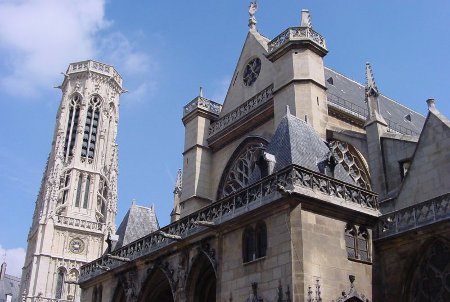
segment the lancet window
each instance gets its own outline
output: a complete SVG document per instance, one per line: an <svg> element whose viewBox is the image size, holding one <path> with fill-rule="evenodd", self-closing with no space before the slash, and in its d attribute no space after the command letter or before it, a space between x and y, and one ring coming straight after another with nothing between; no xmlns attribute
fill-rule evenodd
<svg viewBox="0 0 450 302"><path fill-rule="evenodd" d="M61 191L59 202L61 204L65 204L67 200L69 191L70 177L70 172L72 171L66 171L63 175L60 180L60 193Z"/></svg>
<svg viewBox="0 0 450 302"><path fill-rule="evenodd" d="M68 114L65 141L64 148L64 155L66 159L70 156L73 156L74 149L76 140L77 130L79 119L81 98L79 94L75 94L71 99L69 103Z"/></svg>
<svg viewBox="0 0 450 302"><path fill-rule="evenodd" d="M94 158L95 151L97 140L98 135L97 134L100 116L100 112L101 100L99 96L93 96L90 100L87 112L85 127L83 138L83 142L82 146L81 155L82 157L86 157L90 159Z"/></svg>
<svg viewBox="0 0 450 302"><path fill-rule="evenodd" d="M243 262L245 263L250 262L257 259L265 257L267 252L267 230L265 222L258 222L255 227L251 226L248 227L244 230L242 240L242 246Z"/></svg>
<svg viewBox="0 0 450 302"><path fill-rule="evenodd" d="M87 209L88 205L89 196L90 192L89 193L90 189L91 176L89 174L86 179L86 182L84 195L83 208Z"/></svg>
<svg viewBox="0 0 450 302"><path fill-rule="evenodd" d="M361 154L351 145L345 142L334 140L329 143L330 148L337 162L337 164L341 164L355 182L357 184L362 188L369 190L371 189L370 180L368 169Z"/></svg>
<svg viewBox="0 0 450 302"><path fill-rule="evenodd" d="M83 178L82 173L80 173L78 179L77 190L76 192L75 207L80 207L81 192L82 188Z"/></svg>
<svg viewBox="0 0 450 302"><path fill-rule="evenodd" d="M63 292L64 288L64 283L66 272L65 268L61 267L62 268L59 268L57 276L55 292L55 298L58 299L62 299Z"/></svg>

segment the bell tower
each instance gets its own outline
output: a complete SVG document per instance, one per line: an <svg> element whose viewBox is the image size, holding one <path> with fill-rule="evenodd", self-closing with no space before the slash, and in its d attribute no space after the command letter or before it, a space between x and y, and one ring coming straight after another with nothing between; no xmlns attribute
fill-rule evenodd
<svg viewBox="0 0 450 302"><path fill-rule="evenodd" d="M122 92L122 78L112 66L93 61L84 61L70 64L62 84L58 88L62 89L62 97L57 116L53 141L37 200L28 239L28 244L21 282L21 293L25 301L34 301L38 299L55 299L80 301L80 290L76 284L80 266L99 257L106 248L105 238L110 233L115 234L115 219L117 208L118 149L116 141L118 118L119 97Z"/></svg>

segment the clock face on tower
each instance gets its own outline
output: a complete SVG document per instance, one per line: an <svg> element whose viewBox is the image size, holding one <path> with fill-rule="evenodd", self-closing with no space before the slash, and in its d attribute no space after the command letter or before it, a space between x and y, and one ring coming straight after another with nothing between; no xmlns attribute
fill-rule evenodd
<svg viewBox="0 0 450 302"><path fill-rule="evenodd" d="M69 244L69 250L73 253L78 254L82 252L83 252L84 248L84 243L81 239L77 238L75 238L71 240Z"/></svg>
<svg viewBox="0 0 450 302"><path fill-rule="evenodd" d="M258 77L261 70L261 60L258 58L253 58L246 66L243 75L243 81L245 86L250 86L255 82Z"/></svg>

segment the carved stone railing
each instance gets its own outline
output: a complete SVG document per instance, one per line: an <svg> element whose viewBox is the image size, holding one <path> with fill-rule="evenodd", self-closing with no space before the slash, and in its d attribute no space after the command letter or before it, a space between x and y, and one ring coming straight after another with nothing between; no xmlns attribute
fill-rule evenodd
<svg viewBox="0 0 450 302"><path fill-rule="evenodd" d="M268 43L268 49L269 53L273 52L280 48L283 45L290 41L310 40L315 42L323 48L326 49L326 45L325 38L310 28L306 27L292 27L287 29Z"/></svg>
<svg viewBox="0 0 450 302"><path fill-rule="evenodd" d="M374 214L378 215L378 196L374 193L298 166L292 165L280 171L264 178L258 182L197 211L163 228L112 252L112 255L133 260L150 254L174 242L174 239L170 239L159 232L179 236L184 239L193 235L204 229L196 222L210 222L216 225L237 217L249 211L268 203L274 202L280 198L279 187L295 191L297 187L302 187L337 198L341 203L346 202L366 209L373 210ZM81 267L79 282L83 282L104 272L105 268L112 269L121 265L122 263L105 256Z"/></svg>
<svg viewBox="0 0 450 302"><path fill-rule="evenodd" d="M70 64L66 74L68 74L86 71L94 71L101 74L111 77L115 80L120 87L122 87L122 78L113 66L108 65L94 61L90 60L86 61L78 62Z"/></svg>
<svg viewBox="0 0 450 302"><path fill-rule="evenodd" d="M57 218L55 222L55 224L64 225L68 226L81 228L86 230L101 231L103 230L104 224L102 223L80 219L64 216L56 216Z"/></svg>
<svg viewBox="0 0 450 302"><path fill-rule="evenodd" d="M271 85L266 88L250 99L232 111L228 113L218 120L212 123L209 128L209 135L210 137L247 116L251 113L255 111L268 101L273 98L273 85Z"/></svg>
<svg viewBox="0 0 450 302"><path fill-rule="evenodd" d="M360 119L366 120L368 115L368 111L367 109L353 103L336 95L329 93L327 93L328 105L350 114Z"/></svg>
<svg viewBox="0 0 450 302"><path fill-rule="evenodd" d="M200 96L198 96L193 100L186 105L183 109L183 116L185 116L192 112L194 110L198 108L208 111L217 115L219 114L222 109L222 105L220 104Z"/></svg>
<svg viewBox="0 0 450 302"><path fill-rule="evenodd" d="M438 197L407 208L396 211L392 213L381 216L377 226L377 235L378 239L390 237L405 232L448 219L450 219L450 193Z"/></svg>

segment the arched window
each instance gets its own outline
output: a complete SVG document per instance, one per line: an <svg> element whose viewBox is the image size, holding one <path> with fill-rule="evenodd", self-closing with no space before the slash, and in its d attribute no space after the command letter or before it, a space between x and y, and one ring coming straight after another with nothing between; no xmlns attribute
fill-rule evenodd
<svg viewBox="0 0 450 302"><path fill-rule="evenodd" d="M64 149L64 155L67 161L67 156L73 156L73 152L75 144L78 124L79 120L80 106L81 98L79 94L75 94L69 102L68 115L67 123L65 140Z"/></svg>
<svg viewBox="0 0 450 302"><path fill-rule="evenodd" d="M83 141L81 155L82 157L86 157L90 159L94 158L97 136L98 127L100 116L100 112L101 100L99 96L93 96L90 100L87 112L85 127L83 138Z"/></svg>
<svg viewBox="0 0 450 302"><path fill-rule="evenodd" d="M345 142L334 140L329 143L330 148L333 155L338 164L341 164L355 182L357 184L364 189L371 190L370 178L368 168L363 157L357 149L351 145Z"/></svg>
<svg viewBox="0 0 450 302"><path fill-rule="evenodd" d="M250 226L244 230L242 240L242 244L243 262L245 263L261 258L265 257L267 253L267 230L265 222L257 222L256 227Z"/></svg>
<svg viewBox="0 0 450 302"><path fill-rule="evenodd" d="M253 227L249 227L244 230L242 243L243 247L243 262L246 263L255 260L255 233L253 229Z"/></svg>
<svg viewBox="0 0 450 302"><path fill-rule="evenodd" d="M358 254L358 258L364 261L369 261L369 234L366 228L362 226L360 226L358 232L357 244Z"/></svg>
<svg viewBox="0 0 450 302"><path fill-rule="evenodd" d="M56 283L55 294L55 298L58 299L62 299L63 292L64 288L64 283L66 271L65 268L59 268Z"/></svg>
<svg viewBox="0 0 450 302"><path fill-rule="evenodd" d="M357 234L356 228L352 225L351 224L347 224L345 230L345 237L346 249L348 258L356 259L357 257L357 244L356 240Z"/></svg>
<svg viewBox="0 0 450 302"><path fill-rule="evenodd" d="M258 179L250 179L255 176L253 172L261 172L258 166L258 162L260 161L261 155L267 145L267 141L262 138L256 137L251 137L244 140L231 157L226 167L222 176L218 192L218 199L225 197L249 185L251 181L255 181ZM254 169L258 167L258 170Z"/></svg>
<svg viewBox="0 0 450 302"><path fill-rule="evenodd" d="M266 257L267 243L267 230L266 226L264 222L258 222L256 226L256 258Z"/></svg>
<svg viewBox="0 0 450 302"><path fill-rule="evenodd" d="M369 233L366 227L362 226L358 228L351 224L347 224L345 230L345 239L347 255L349 259L355 259L363 261L370 261L370 253L369 244L370 240Z"/></svg>

